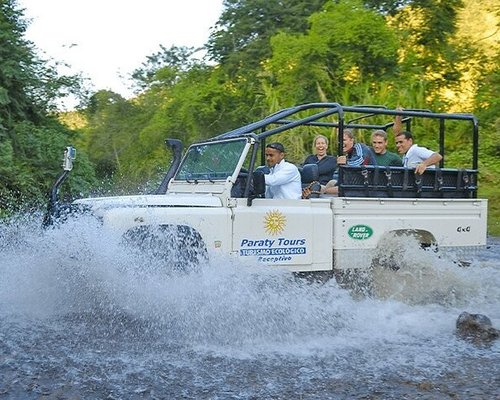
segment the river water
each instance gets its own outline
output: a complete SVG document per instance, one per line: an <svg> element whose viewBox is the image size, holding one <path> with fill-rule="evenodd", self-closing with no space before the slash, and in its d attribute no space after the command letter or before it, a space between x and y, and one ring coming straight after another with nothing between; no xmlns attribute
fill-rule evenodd
<svg viewBox="0 0 500 400"><path fill-rule="evenodd" d="M0 399L494 399L500 395L500 343L495 342L488 346L478 346L455 337L455 321L462 311L486 314L500 328L500 241L490 237L488 247L475 252L470 267L459 267L451 256L410 247L404 250L406 257L401 273L415 277L407 298L404 288L378 299L353 295L333 280L323 283L313 283L264 266L247 265L219 257L192 275L164 274L153 260L124 251L117 238L105 233L91 220L71 221L59 229L42 231L36 216L0 225Z"/></svg>

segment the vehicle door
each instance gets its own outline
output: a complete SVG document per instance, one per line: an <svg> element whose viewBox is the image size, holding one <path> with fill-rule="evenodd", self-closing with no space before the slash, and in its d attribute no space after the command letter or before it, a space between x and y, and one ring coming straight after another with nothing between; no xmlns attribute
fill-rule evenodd
<svg viewBox="0 0 500 400"><path fill-rule="evenodd" d="M237 207L233 208L232 249L242 260L284 267L293 271L316 271L332 269L332 239L333 231L332 212L329 199L291 200L254 198L251 206L247 205L246 199L238 199Z"/></svg>

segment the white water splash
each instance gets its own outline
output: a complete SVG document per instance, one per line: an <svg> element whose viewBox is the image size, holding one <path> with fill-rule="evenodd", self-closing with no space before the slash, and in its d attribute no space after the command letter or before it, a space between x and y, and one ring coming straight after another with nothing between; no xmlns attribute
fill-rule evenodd
<svg viewBox="0 0 500 400"><path fill-rule="evenodd" d="M287 272L259 265L246 265L238 261L220 257L214 259L195 274L163 274L154 258L133 256L122 248L121 238L103 230L94 219L81 217L55 229L41 230L33 220L2 227L2 252L0 256L0 311L3 316L14 315L38 319L82 315L97 318L123 316L144 322L148 329L157 331L176 342L188 344L194 348L204 347L261 350L293 352L334 352L341 348L360 349L381 343L404 343L409 340L434 340L438 337L446 343L452 336L455 319L462 310L485 313L498 325L500 318L498 303L500 297L499 270L489 262L478 261L468 268L460 268L448 259L430 251L424 251L409 241L397 244L401 257L399 271L387 270L376 271L381 299L354 299L333 280L323 284L306 282Z"/></svg>
<svg viewBox="0 0 500 400"><path fill-rule="evenodd" d="M498 379L500 354L499 341L482 350L454 337L455 321L461 311L487 314L495 326L500 326L499 243L477 255L469 268L461 268L445 257L405 245L400 269L416 277L402 291L395 280L396 292L384 299L353 297L333 280L323 284L306 282L287 272L259 265L250 265L222 257L214 258L198 272L189 274L163 272L160 260L124 250L121 238L103 230L94 219L82 217L77 221L69 221L58 229L42 231L36 218L0 226L0 393L9 398L179 398L310 398L417 398L440 399L444 395L455 398L493 398L496 389L490 385Z"/></svg>

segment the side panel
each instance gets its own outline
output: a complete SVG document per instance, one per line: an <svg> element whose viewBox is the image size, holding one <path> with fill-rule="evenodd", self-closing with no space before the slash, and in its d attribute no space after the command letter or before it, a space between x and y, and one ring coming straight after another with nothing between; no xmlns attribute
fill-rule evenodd
<svg viewBox="0 0 500 400"><path fill-rule="evenodd" d="M141 225L153 225L168 224L185 225L191 227L200 233L209 253L214 252L225 254L231 253L231 214L228 208L224 207L211 208L209 207L127 207L125 208L115 208L108 210L103 213L103 218L104 226L123 233L133 227Z"/></svg>
<svg viewBox="0 0 500 400"><path fill-rule="evenodd" d="M337 198L333 200L334 214L334 242L335 268L365 268L369 267L371 260L370 250L375 249L383 240L384 236L391 232L398 231L419 232L434 240L440 248L455 247L481 246L486 244L487 214L487 200L471 199L379 199Z"/></svg>
<svg viewBox="0 0 500 400"><path fill-rule="evenodd" d="M333 223L331 205L329 199L298 200L254 199L252 206L248 207L245 199L238 199L238 205L233 210L233 235L232 242L233 252L243 260L252 262L285 267L292 271L311 271L332 270L332 263Z"/></svg>

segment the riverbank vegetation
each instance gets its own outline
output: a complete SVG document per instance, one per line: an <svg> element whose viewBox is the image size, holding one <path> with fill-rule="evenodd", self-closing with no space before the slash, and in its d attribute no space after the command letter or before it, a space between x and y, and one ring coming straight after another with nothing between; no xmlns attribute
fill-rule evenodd
<svg viewBox="0 0 500 400"><path fill-rule="evenodd" d="M500 164L500 32L500 8L496 0L313 0L225 0L223 11L205 46L206 56L199 58L200 51L184 47L162 47L133 72L131 78L137 89L136 96L128 99L107 90L87 93L79 76L59 76L50 62L39 58L33 45L24 39L26 24L15 0L1 0L0 26L0 213L6 214L20 208L37 207L45 201L45 194L58 173L62 150L70 143L78 148L77 166L64 190L67 197L86 194L92 191L110 192L147 190L158 182L169 163L169 155L164 146L165 137L179 138L185 143L213 136L260 118L282 108L306 102L329 101L344 104L381 104L392 107L429 109L438 112L472 112L480 119L480 193L490 199L489 233L500 236L499 184ZM453 163L470 165L469 138L457 130L446 144ZM310 136L286 143L290 160L299 161L311 151ZM67 93L80 96L81 104L74 112L58 112L54 104ZM418 132L418 143L431 147L435 142L435 132Z"/></svg>

